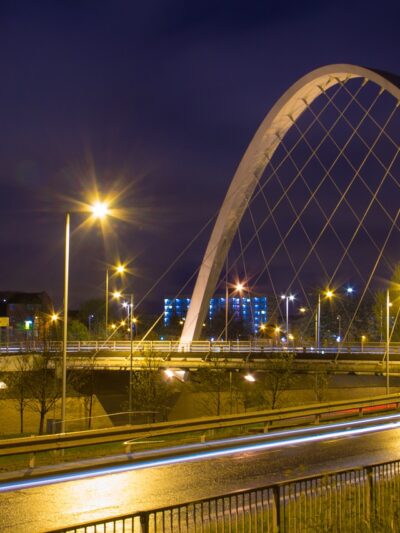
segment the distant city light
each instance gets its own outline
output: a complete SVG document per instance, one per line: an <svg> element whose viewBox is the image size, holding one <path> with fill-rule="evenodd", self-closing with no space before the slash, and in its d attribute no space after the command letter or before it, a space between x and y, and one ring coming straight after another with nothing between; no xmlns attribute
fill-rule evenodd
<svg viewBox="0 0 400 533"><path fill-rule="evenodd" d="M253 374L249 373L247 373L244 377L245 380L249 382L255 382L256 380Z"/></svg>

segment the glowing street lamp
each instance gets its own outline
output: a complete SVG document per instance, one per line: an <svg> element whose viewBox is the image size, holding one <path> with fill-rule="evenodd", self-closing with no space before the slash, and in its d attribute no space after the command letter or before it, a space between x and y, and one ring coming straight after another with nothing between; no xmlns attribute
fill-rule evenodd
<svg viewBox="0 0 400 533"><path fill-rule="evenodd" d="M365 335L362 335L361 338L361 352L365 351L364 350L364 344L366 340L367 339Z"/></svg>
<svg viewBox="0 0 400 533"><path fill-rule="evenodd" d="M110 268L111 267L107 266L106 271L106 286L105 293L106 291L105 298L105 330L106 336L107 338L108 325L109 303L109 272ZM125 273L126 270L124 265L119 264L119 265L112 267L115 271L116 273L121 275Z"/></svg>
<svg viewBox="0 0 400 533"><path fill-rule="evenodd" d="M290 335L289 334L289 301L294 301L295 297L294 295L281 295L281 299L286 301L286 336Z"/></svg>
<svg viewBox="0 0 400 533"><path fill-rule="evenodd" d="M254 383L256 380L254 376L254 375L249 372L244 376L244 378L245 380L251 383Z"/></svg>
<svg viewBox="0 0 400 533"><path fill-rule="evenodd" d="M390 361L390 308L392 304L390 301L389 289L386 292L386 394L390 394L390 375L389 377L390 367L389 365Z"/></svg>
<svg viewBox="0 0 400 533"><path fill-rule="evenodd" d="M132 292L128 295L129 297L130 303L124 302L123 306L127 308L127 320L129 328L128 330L130 335L130 355L129 378L128 405L128 410L129 424L133 423L132 422L132 409L133 399L132 397L133 379L133 324L135 324L135 330L137 334L136 324L138 320L133 317L134 303L134 297ZM123 296L120 291L115 291L113 294L114 298L119 299ZM125 325L125 321L121 321L121 325Z"/></svg>
<svg viewBox="0 0 400 533"><path fill-rule="evenodd" d="M320 348L320 330L321 308L321 293L318 293L317 313L316 314L315 328L316 346L317 350L321 349ZM332 299L335 295L334 291L330 290L332 289L327 289L323 294L324 297L328 299Z"/></svg>
<svg viewBox="0 0 400 533"><path fill-rule="evenodd" d="M62 376L61 418L61 432L65 434L66 404L67 374L67 349L68 327L68 308L69 286L69 266L70 244L70 213L66 212L65 231L65 242L64 265L64 285L63 336ZM90 208L90 210L95 219L103 219L109 212L108 204L97 200Z"/></svg>
<svg viewBox="0 0 400 533"><path fill-rule="evenodd" d="M90 207L90 212L91 210L93 216L98 219L104 219L109 213L109 208L107 203L105 202L97 201L91 206Z"/></svg>
<svg viewBox="0 0 400 533"><path fill-rule="evenodd" d="M229 307L229 294L228 283L226 280L226 284L225 305L225 341L228 341L228 329ZM244 284L238 281L234 287L234 292L238 292L241 295L245 288Z"/></svg>

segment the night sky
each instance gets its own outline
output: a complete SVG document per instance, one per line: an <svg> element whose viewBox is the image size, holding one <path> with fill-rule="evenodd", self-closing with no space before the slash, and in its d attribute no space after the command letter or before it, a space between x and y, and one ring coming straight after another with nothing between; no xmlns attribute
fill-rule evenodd
<svg viewBox="0 0 400 533"><path fill-rule="evenodd" d="M66 209L72 211L71 268L71 305L76 307L82 299L103 295L105 263L129 259L134 273L128 282L139 300L219 207L237 165L259 123L284 90L308 71L329 63L352 63L400 74L399 32L400 2L257 2L102 1L55 0L47 2L2 1L0 9L0 131L0 290L47 291L58 306L62 301L64 225ZM98 224L87 231L78 230L86 216L76 210L74 200L83 201L95 182L101 194L120 192L115 205L127 215L130 221L113 220L104 240ZM162 295L175 293L197 266L204 250L203 238L146 299L150 308L160 311Z"/></svg>

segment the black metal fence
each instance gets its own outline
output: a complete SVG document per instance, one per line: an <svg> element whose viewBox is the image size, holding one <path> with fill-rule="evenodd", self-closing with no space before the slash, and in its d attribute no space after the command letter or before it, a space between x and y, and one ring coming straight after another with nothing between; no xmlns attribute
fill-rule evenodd
<svg viewBox="0 0 400 533"><path fill-rule="evenodd" d="M53 533L120 533L186 533L190 532L213 533L278 533L334 533L366 532L383 533L400 531L400 460L355 469L337 472L285 482L270 486L216 497L150 511L115 517L53 531Z"/></svg>

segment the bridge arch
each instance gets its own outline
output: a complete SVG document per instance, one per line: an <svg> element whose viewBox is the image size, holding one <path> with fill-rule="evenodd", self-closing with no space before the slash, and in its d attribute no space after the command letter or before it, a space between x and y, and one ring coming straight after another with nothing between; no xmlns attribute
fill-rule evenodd
<svg viewBox="0 0 400 533"><path fill-rule="evenodd" d="M208 308L208 302L214 293L228 252L241 220L259 179L282 139L293 123L321 93L338 84L347 82L350 78L363 78L376 84L389 93L400 102L400 82L395 76L366 68L348 64L335 64L319 68L302 77L287 90L273 106L260 125L248 147L234 175L218 215L200 267L181 338L181 345L198 339Z"/></svg>

